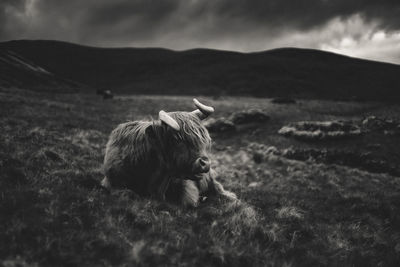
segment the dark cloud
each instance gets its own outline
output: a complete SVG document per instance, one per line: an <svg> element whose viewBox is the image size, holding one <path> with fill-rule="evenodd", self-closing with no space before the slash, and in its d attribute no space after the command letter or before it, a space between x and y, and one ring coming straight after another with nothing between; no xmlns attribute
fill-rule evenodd
<svg viewBox="0 0 400 267"><path fill-rule="evenodd" d="M167 0L154 0L152 1L119 1L107 2L100 6L94 6L89 15L90 15L86 21L87 22L92 25L104 25L118 23L128 21L132 18L140 18L143 23L150 25L155 23L159 23L175 11L179 5L179 1Z"/></svg>
<svg viewBox="0 0 400 267"><path fill-rule="evenodd" d="M0 4L0 40L28 38L41 39L56 39L100 46L161 46L178 49L203 46L226 49L234 49L246 51L267 49L278 45L303 46L318 48L327 43L333 45L349 35L356 40L365 38L365 33L371 26L376 31L382 30L388 33L400 31L400 0L394 0L269 0L212 0L208 1L196 0L67 0L3 0ZM353 30L345 30L342 25L349 25ZM352 20L359 26L354 27ZM305 38L297 34L302 34Z"/></svg>
<svg viewBox="0 0 400 267"><path fill-rule="evenodd" d="M122 40L129 41L140 39L157 39L157 35L159 32L161 25L175 18L171 18L171 16L177 9L179 5L179 1L167 0L152 0L148 1L119 1L107 2L103 5L94 6L82 20L82 24L89 28L95 29L97 30L96 37L100 40L103 34L110 38L122 38Z"/></svg>

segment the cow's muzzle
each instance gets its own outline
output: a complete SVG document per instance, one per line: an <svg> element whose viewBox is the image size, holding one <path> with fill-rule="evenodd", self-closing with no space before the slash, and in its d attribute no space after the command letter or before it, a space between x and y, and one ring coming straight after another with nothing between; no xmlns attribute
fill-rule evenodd
<svg viewBox="0 0 400 267"><path fill-rule="evenodd" d="M205 157L200 157L202 158L198 158L194 163L193 168L193 173L197 174L198 173L205 173L209 171L210 169L210 162L209 158Z"/></svg>

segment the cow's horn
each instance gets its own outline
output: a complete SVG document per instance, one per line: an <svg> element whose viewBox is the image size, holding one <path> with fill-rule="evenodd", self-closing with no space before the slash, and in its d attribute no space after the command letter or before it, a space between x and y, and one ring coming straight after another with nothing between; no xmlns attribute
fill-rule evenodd
<svg viewBox="0 0 400 267"><path fill-rule="evenodd" d="M193 101L195 105L198 109L192 112L192 113L196 115L202 120L206 118L211 115L214 111L214 108L209 106L207 106L201 103L196 99L194 97Z"/></svg>
<svg viewBox="0 0 400 267"><path fill-rule="evenodd" d="M165 111L161 110L159 113L159 118L160 120L168 125L174 129L178 131L180 130L180 127L178 123L172 117L168 115Z"/></svg>

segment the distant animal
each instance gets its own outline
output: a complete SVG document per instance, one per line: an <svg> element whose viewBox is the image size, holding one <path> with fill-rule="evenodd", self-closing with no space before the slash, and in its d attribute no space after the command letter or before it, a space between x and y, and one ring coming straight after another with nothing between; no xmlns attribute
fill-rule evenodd
<svg viewBox="0 0 400 267"><path fill-rule="evenodd" d="M167 112L160 110L158 120L144 121L133 121L120 124L111 132L106 148L103 168L105 176L101 184L107 188L128 188L143 196L151 196L163 200L177 200L181 205L194 207L198 205L201 197L210 194L220 195L230 199L236 199L236 195L231 192L224 190L223 186L216 180L217 176L216 172L211 169L209 155L211 147L211 139L207 130L202 124L202 120L206 118L214 112L214 108L204 105L194 98L193 100L197 109L191 112Z"/></svg>
<svg viewBox="0 0 400 267"><path fill-rule="evenodd" d="M111 91L109 90L105 90L103 93L103 99L112 99L113 97L113 95Z"/></svg>
<svg viewBox="0 0 400 267"><path fill-rule="evenodd" d="M97 95L102 95L103 97L103 99L111 99L113 98L113 94L112 94L111 90L109 90L97 89L96 92Z"/></svg>

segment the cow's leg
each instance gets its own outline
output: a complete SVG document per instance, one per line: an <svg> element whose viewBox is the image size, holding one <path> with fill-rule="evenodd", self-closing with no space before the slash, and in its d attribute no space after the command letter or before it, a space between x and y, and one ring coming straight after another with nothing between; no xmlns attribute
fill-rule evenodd
<svg viewBox="0 0 400 267"><path fill-rule="evenodd" d="M181 203L183 206L190 207L197 207L199 202L200 195L199 190L195 182L191 180L183 180L182 183L182 192Z"/></svg>
<svg viewBox="0 0 400 267"><path fill-rule="evenodd" d="M235 193L228 191L224 189L221 183L220 183L216 180L217 174L214 170L210 170L210 179L211 177L209 184L210 189L216 194L227 198L231 200L237 200L237 197Z"/></svg>
<svg viewBox="0 0 400 267"><path fill-rule="evenodd" d="M167 174L160 170L156 170L153 174L149 176L147 184L147 190L149 194L153 197L163 201L165 200L165 195L170 183L171 179Z"/></svg>
<svg viewBox="0 0 400 267"><path fill-rule="evenodd" d="M157 188L156 193L157 197L161 200L164 201L166 196L165 195L171 180L169 177L168 177L161 180L160 183Z"/></svg>
<svg viewBox="0 0 400 267"><path fill-rule="evenodd" d="M214 190L214 192L218 195L220 195L227 198L231 200L237 200L237 197L235 193L228 191L223 188L222 184L218 182L214 179L212 179L212 183L211 186Z"/></svg>

